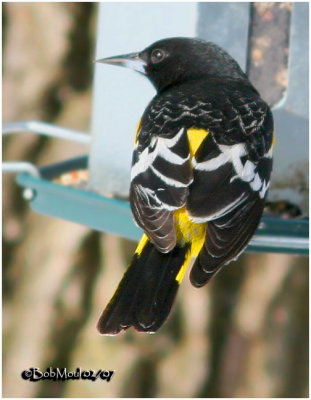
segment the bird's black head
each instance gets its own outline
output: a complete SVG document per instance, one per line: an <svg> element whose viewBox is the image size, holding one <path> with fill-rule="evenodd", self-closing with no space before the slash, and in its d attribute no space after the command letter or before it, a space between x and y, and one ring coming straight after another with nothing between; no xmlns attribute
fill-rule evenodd
<svg viewBox="0 0 311 400"><path fill-rule="evenodd" d="M100 62L129 67L138 71L146 75L159 92L168 87L183 82L212 76L220 78L245 79L246 76L237 63L230 55L217 45L211 42L207 42L201 39L187 38L170 38L156 42L140 52L98 60Z"/></svg>

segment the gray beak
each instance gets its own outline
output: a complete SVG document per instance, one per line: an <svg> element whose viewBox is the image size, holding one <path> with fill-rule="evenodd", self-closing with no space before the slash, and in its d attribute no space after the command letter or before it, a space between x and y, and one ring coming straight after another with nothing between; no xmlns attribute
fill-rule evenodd
<svg viewBox="0 0 311 400"><path fill-rule="evenodd" d="M130 68L143 74L147 73L145 72L146 62L139 57L139 53L131 53L129 54L122 55L111 57L105 58L97 60L95 61L98 63L104 63L119 66Z"/></svg>

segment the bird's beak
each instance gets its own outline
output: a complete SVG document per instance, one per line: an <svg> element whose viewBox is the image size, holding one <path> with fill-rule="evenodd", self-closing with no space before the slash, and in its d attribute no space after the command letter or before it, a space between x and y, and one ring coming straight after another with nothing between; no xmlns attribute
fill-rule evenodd
<svg viewBox="0 0 311 400"><path fill-rule="evenodd" d="M122 55L111 57L105 58L97 60L95 61L98 63L105 63L120 66L127 67L139 72L143 74L146 74L145 67L146 67L146 63L143 59L139 57L139 53L131 53L129 54Z"/></svg>

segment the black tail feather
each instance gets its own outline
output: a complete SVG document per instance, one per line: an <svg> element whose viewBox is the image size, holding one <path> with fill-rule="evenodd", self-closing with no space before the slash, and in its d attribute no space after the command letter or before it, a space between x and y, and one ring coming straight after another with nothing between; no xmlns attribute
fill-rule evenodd
<svg viewBox="0 0 311 400"><path fill-rule="evenodd" d="M165 254L160 253L149 240L139 255L135 253L131 265L125 273L114 295L98 321L97 327L100 333L113 335L132 326L138 331L149 332L155 332L163 324L169 313L179 286L176 277L185 260L185 258L188 247L180 247L176 246L171 252Z"/></svg>

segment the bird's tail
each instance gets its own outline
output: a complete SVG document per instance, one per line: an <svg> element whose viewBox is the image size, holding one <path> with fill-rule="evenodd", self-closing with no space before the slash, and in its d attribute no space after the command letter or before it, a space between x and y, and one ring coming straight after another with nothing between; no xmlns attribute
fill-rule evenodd
<svg viewBox="0 0 311 400"><path fill-rule="evenodd" d="M190 246L188 245L181 247L176 246L173 250L166 254L160 253L144 234L136 250L132 261L109 304L103 312L97 324L98 331L102 334L113 335L132 326L138 331L149 332L155 332L163 324L169 313L180 283L190 260Z"/></svg>

